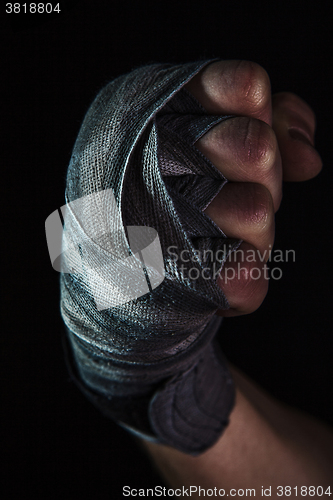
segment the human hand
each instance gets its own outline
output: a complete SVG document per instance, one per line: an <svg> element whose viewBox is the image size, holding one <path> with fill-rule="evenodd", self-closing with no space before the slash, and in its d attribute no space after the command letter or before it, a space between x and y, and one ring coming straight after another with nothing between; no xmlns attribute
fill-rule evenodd
<svg viewBox="0 0 333 500"><path fill-rule="evenodd" d="M315 116L311 108L300 98L294 94L287 92L271 95L270 81L266 71L256 63L245 61L218 61L206 66L185 87L200 103L209 114L237 115L218 124L197 141L196 146L223 174L229 181L204 211L222 230L229 237L243 240L236 254L231 253L224 266L217 281L228 300L230 309L217 312L220 316L232 316L251 313L261 305L268 290L267 260L274 242L274 214L279 208L282 197L282 181L302 181L312 178L320 172L322 164L319 154L314 148Z"/></svg>
<svg viewBox="0 0 333 500"><path fill-rule="evenodd" d="M88 232L90 246L84 255L84 264L72 275L63 273L61 283L61 310L73 347L73 353L85 386L92 390L91 399L96 400L95 392L109 396L105 405L110 416L121 423L186 453L197 454L211 447L225 429L234 401L234 386L227 367L216 343L211 342L221 322L213 315L218 311L225 316L249 313L259 306L267 290L267 279L262 271L259 280L250 275L252 267L263 268L274 238L274 212L278 209L282 195L282 178L301 180L315 175L321 168L320 159L312 146L299 140L300 129L307 132L311 140L314 129L314 117L308 106L292 94L280 94L272 104L268 77L264 70L255 64L228 61L204 64L192 63L184 66L154 65L138 69L111 82L99 94L87 113L75 145L67 176L66 198L70 203L79 198L88 204L80 213L80 225L72 215L75 231L74 243L79 246L82 227ZM143 276L142 262L126 266L129 250L144 248L126 241L126 227L152 227L159 236L165 275L155 288L154 258L146 270L153 290L142 293L141 283ZM226 281L226 273L240 262L231 261L241 237L243 254L240 275ZM90 207L91 193L113 192L116 203L111 207L103 197L98 209ZM196 256L207 249L213 257L210 268L204 268L205 258ZM216 287L215 259L220 270L223 262L216 257L222 254L226 261ZM206 112L181 90L186 81L188 91L206 108ZM90 263L99 262L97 278L91 283ZM95 243L93 229L97 226L98 234L108 235L106 241ZM124 397L124 407L114 408L113 397ZM125 396L146 398L142 401L128 401ZM120 261L124 272L113 272ZM250 251L256 255L255 260L246 258ZM214 274L214 279L205 275L206 269ZM291 127L294 131L290 139L286 133ZM98 363L91 363L92 354L98 358ZM96 405L105 408L98 398Z"/></svg>
<svg viewBox="0 0 333 500"><path fill-rule="evenodd" d="M243 240L239 248L244 251L235 261L233 252L225 263L217 283L226 295L231 308L217 313L222 316L233 316L252 312L263 302L268 286L262 260L267 260L274 241L274 216L282 201L282 181L304 181L317 175L323 166L320 157L314 147L315 115L309 106L295 94L284 92L271 96L269 77L263 68L254 63L243 61L218 61L207 66L184 87L198 100L209 114L235 115L213 127L197 141L196 146L223 174L229 181L204 211L228 237ZM168 484L174 487L219 487L227 489L246 484L247 488L276 487L282 482L302 485L317 481L328 485L331 478L332 462L332 433L319 422L281 404L266 394L237 369L230 367L236 386L236 404L230 416L229 426L213 447L198 457L191 457L172 448L145 442L143 443ZM252 268L262 268L260 279L251 279ZM237 264L241 265L242 273L237 273ZM236 277L225 279L231 275L234 268ZM251 260L245 257L251 252Z"/></svg>

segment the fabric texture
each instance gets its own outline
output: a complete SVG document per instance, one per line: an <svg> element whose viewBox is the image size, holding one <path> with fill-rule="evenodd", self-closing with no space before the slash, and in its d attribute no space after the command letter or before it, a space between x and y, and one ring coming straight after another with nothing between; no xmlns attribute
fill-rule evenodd
<svg viewBox="0 0 333 500"><path fill-rule="evenodd" d="M201 453L214 444L225 428L234 402L234 386L225 361L214 339L222 321L214 312L229 307L226 298L216 283L216 278L230 252L237 248L240 242L228 238L203 211L228 181L217 168L195 148L194 143L213 126L229 117L208 115L201 106L182 86L210 61L179 65L155 64L138 69L109 83L98 95L85 116L73 152L67 175L65 231L66 248L75 249L76 263L61 275L61 313L67 329L66 345L72 374L83 392L105 414L136 434L194 455ZM163 257L163 271L155 258L159 248ZM148 293L142 294L143 270ZM151 242L148 265L144 252Z"/></svg>

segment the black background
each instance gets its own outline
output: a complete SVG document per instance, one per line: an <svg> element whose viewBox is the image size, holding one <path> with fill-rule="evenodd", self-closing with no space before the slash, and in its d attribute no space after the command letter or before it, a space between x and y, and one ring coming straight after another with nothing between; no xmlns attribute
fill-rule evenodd
<svg viewBox="0 0 333 500"><path fill-rule="evenodd" d="M1 4L1 136L2 248L3 308L1 326L3 452L6 465L0 486L6 499L44 498L87 499L122 498L122 486L126 484L133 488L150 487L163 483L133 439L124 431L103 417L84 398L70 380L64 361L61 343L62 323L59 312L58 274L50 266L43 223L49 214L64 203L65 174L74 142L84 115L97 92L111 79L138 66L152 62L183 62L214 57L253 60L262 65L270 75L273 92L287 90L297 93L314 108L318 121L316 145L323 159L324 169L317 179L303 183L284 185L284 200L276 219L276 249L295 249L297 262L282 264L283 276L279 281L271 280L269 293L261 308L250 316L225 320L220 339L227 357L278 398L333 424L331 321L332 301L332 145L332 108L331 19L323 3L304 1L300 3L263 2L259 5L249 1L175 2L109 1L105 3L84 0L60 3L61 14L7 15Z"/></svg>

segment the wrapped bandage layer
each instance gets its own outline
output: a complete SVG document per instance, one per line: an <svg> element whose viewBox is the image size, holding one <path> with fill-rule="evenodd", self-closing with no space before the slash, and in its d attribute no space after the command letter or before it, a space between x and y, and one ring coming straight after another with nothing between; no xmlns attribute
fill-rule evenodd
<svg viewBox="0 0 333 500"><path fill-rule="evenodd" d="M213 445L226 427L234 401L234 386L225 361L214 338L222 320L214 314L219 309L228 309L227 299L216 283L217 276L230 252L237 248L239 241L229 239L203 211L227 181L218 169L194 147L195 142L213 126L229 117L208 115L201 106L183 87L207 62L177 66L156 64L140 68L109 83L98 95L86 114L74 148L67 175L63 265L61 277L61 313L67 329L68 351L72 373L83 391L104 413L141 437L172 446L186 453L197 455Z"/></svg>

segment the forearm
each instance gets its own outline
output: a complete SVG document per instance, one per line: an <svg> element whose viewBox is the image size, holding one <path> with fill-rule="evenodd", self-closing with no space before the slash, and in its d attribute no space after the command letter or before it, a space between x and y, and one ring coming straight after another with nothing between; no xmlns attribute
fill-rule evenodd
<svg viewBox="0 0 333 500"><path fill-rule="evenodd" d="M230 418L230 424L217 443L209 450L198 457L192 457L167 447L145 443L146 447L163 476L172 487L191 486L195 485L204 488L223 488L227 491L232 488L254 488L259 496L262 488L272 487L272 499L277 491L277 486L318 486L329 487L333 473L333 434L325 425L297 411L291 409L274 400L237 370L232 368L237 390L236 404Z"/></svg>

